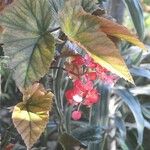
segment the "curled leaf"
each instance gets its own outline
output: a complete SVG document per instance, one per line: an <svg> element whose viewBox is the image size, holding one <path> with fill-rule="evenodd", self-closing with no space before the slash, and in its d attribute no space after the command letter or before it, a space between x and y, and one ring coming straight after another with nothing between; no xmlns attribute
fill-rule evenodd
<svg viewBox="0 0 150 150"><path fill-rule="evenodd" d="M52 103L53 95L51 92L47 92L41 84L37 83L35 83L35 84L26 89L23 94L23 102L18 103L14 108L12 115L13 122L17 130L21 136L25 143L28 149L30 149L36 141L37 141L41 134L44 130L49 119L49 111L53 110L52 109Z"/></svg>

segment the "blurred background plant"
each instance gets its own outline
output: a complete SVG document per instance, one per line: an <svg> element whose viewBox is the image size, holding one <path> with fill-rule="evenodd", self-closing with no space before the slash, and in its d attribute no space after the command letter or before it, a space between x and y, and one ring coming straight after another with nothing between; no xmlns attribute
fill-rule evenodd
<svg viewBox="0 0 150 150"><path fill-rule="evenodd" d="M97 84L97 88L101 91L101 100L89 110L89 109L81 108L85 115L80 121L74 121L69 118L71 118L72 106L68 106L65 99L64 92L71 87L71 82L64 71L61 69L50 69L49 73L44 78L40 79L47 89L52 89L55 95L55 103L52 116L44 133L33 149L57 149L59 150L64 149L68 150L77 149L81 149L96 150L100 149L113 150L117 149L128 150L149 150L150 144L149 140L150 136L150 31L150 0L144 0L143 1L135 0L131 1L127 0L99 0L96 5L107 11L107 15L111 18L114 18L118 22L125 25L138 35L140 39L144 42L149 52L144 53L138 48L127 43L123 42L120 45L120 49L134 78L135 84L137 86L132 86L125 81L119 80L116 85L112 88L102 84ZM1 130L2 138L1 143L2 149L7 150L10 143L14 144L14 150L21 150L25 149L23 142L13 126L11 118L11 108L21 100L21 95L12 78L12 71L7 66L7 62L10 59L3 55L2 45L1 48L1 66L0 70L1 78ZM59 6L62 0L50 0L53 4L55 10L59 10ZM65 58L61 58L55 65L59 67L64 66ZM56 50L60 51L62 49L62 45L59 45ZM10 3L10 1L5 1L5 4ZM1 1L4 7L4 0Z"/></svg>

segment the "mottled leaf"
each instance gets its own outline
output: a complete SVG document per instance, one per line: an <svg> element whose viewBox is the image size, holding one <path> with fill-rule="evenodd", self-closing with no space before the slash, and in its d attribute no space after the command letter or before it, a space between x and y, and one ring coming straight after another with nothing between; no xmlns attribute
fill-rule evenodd
<svg viewBox="0 0 150 150"><path fill-rule="evenodd" d="M13 122L17 130L21 136L25 143L28 149L30 149L36 141L37 141L41 134L44 130L49 119L49 112L52 108L52 103L53 95L51 92L47 92L41 84L37 83L36 83L25 90L23 94L23 102L18 103L14 108L12 115Z"/></svg>
<svg viewBox="0 0 150 150"><path fill-rule="evenodd" d="M91 13L100 8L98 6L97 4L96 6L97 0L78 0L78 4L83 7L84 10L88 12L92 12ZM63 9L65 1L66 2L70 0L49 0L51 6L53 10L55 15L61 10Z"/></svg>
<svg viewBox="0 0 150 150"><path fill-rule="evenodd" d="M5 55L9 56L11 60L10 63L10 67L14 69L14 77L17 83L20 88L25 87L29 85L33 82L38 80L46 73L53 58L54 54L54 39L52 35L48 31L49 26L51 21L51 16L50 12L49 3L45 0L17 0L9 7L2 11L0 18L0 21L5 30L4 34L2 36L2 43L4 43L4 49Z"/></svg>
<svg viewBox="0 0 150 150"><path fill-rule="evenodd" d="M95 61L103 66L112 72L129 81L134 84L134 82L132 78L124 61L114 43L109 39L105 33L100 31L100 25L98 17L90 15L84 11L83 10L78 3L78 1L70 1L72 2L65 3L65 7L64 7L63 11L60 12L60 19L61 27L63 31L68 37L70 40L74 42L86 51L91 54Z"/></svg>

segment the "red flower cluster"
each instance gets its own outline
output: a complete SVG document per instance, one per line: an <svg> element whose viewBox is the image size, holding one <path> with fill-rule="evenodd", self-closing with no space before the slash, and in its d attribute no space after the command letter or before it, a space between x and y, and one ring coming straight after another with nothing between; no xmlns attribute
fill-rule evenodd
<svg viewBox="0 0 150 150"><path fill-rule="evenodd" d="M115 83L116 79L116 77L110 73L107 69L96 63L94 61L87 53L84 58L81 56L80 55L74 56L70 63L67 65L65 69L68 71L68 75L72 78L73 84L73 88L66 91L65 94L68 104L76 106L78 110L74 111L72 114L72 118L75 120L79 120L81 117L81 111L79 111L80 106L83 105L90 107L94 104L97 103L100 98L100 94L94 86L94 81L99 80L103 81L104 83L112 85Z"/></svg>
<svg viewBox="0 0 150 150"><path fill-rule="evenodd" d="M84 105L89 106L90 106L94 104L98 101L99 96L98 92L93 86L93 82L91 81L90 80L84 83L82 80L76 79L78 80L75 80L73 84L73 88L66 91L65 95L67 99L69 104L73 105L77 105L81 103Z"/></svg>

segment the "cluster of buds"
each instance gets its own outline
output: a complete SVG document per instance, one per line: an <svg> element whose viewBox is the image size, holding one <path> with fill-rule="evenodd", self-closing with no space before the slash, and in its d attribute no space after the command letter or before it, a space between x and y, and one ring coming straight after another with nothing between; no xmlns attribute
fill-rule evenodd
<svg viewBox="0 0 150 150"><path fill-rule="evenodd" d="M67 71L69 76L72 80L73 83L73 87L65 92L65 94L68 104L71 105L75 106L76 109L72 112L72 119L77 120L81 119L82 113L80 110L80 106L83 105L87 107L91 107L92 105L97 103L100 98L100 91L99 91L94 87L95 85L95 81L99 80L107 84L113 85L116 81L116 76L112 75L108 70L97 63L95 63L93 59L92 59L88 54L83 57L79 55L73 56L70 62L66 62L65 67L65 68Z"/></svg>

